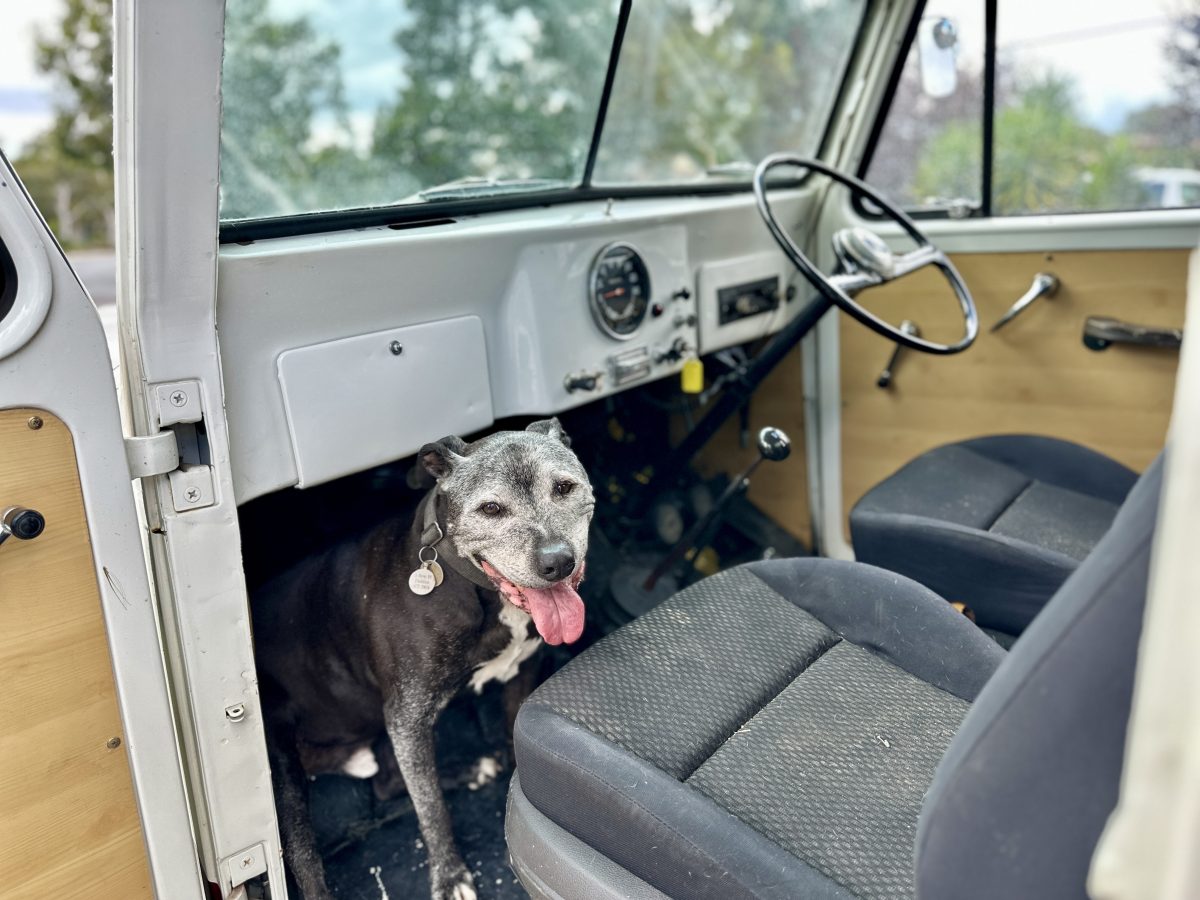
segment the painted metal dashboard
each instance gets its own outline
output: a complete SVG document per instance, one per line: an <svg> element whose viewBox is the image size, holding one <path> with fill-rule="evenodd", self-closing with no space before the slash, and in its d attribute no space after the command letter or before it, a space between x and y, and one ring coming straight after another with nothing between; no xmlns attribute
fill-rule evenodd
<svg viewBox="0 0 1200 900"><path fill-rule="evenodd" d="M313 485L412 454L423 444L449 433L472 434L507 416L554 414L678 372L688 358L776 332L798 305L783 299L792 274L759 220L751 197L738 195L593 203L489 215L417 228L376 228L221 247L217 315L235 487L239 503L281 487ZM802 222L810 211L811 196L797 189L776 201L792 222ZM605 327L597 312L597 291L608 294L617 331ZM648 280L640 311L622 302L621 291ZM615 258L618 264L598 276L597 264ZM637 314L636 328L622 323Z"/></svg>

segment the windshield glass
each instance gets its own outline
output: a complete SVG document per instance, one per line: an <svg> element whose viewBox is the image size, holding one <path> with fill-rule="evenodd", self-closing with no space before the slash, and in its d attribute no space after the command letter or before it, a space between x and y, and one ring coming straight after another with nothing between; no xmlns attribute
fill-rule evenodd
<svg viewBox="0 0 1200 900"><path fill-rule="evenodd" d="M759 160L772 152L817 153L863 14L864 0L759 0L739 3L726 0L662 0L652 3L634 3L619 62L594 178L596 183L674 182L719 177L747 180Z"/></svg>
<svg viewBox="0 0 1200 900"><path fill-rule="evenodd" d="M289 216L303 213L575 189L582 185L617 25L619 3L606 0L228 0L222 80L221 217L224 221ZM756 160L775 150L816 152L850 52L865 0L779 0L742 4L719 0L668 0L633 4L593 175L595 183L644 186L710 179L746 182Z"/></svg>
<svg viewBox="0 0 1200 900"><path fill-rule="evenodd" d="M511 183L499 189L519 189L519 180L530 178L577 183L582 176L616 24L616 11L610 0L534 0L522 3L418 0L228 0L226 17L221 162L221 218L234 219L423 201L418 192L470 177Z"/></svg>

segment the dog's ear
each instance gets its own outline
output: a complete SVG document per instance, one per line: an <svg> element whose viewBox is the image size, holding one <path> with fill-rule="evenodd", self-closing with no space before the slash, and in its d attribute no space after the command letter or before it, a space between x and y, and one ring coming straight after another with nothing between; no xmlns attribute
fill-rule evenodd
<svg viewBox="0 0 1200 900"><path fill-rule="evenodd" d="M435 442L424 445L419 451L418 456L425 470L436 479L440 479L450 473L466 452L467 446L463 440L456 436L447 436Z"/></svg>
<svg viewBox="0 0 1200 900"><path fill-rule="evenodd" d="M556 416L549 419L536 421L527 426L526 431L543 434L557 439L567 447L571 447L571 440L562 427Z"/></svg>

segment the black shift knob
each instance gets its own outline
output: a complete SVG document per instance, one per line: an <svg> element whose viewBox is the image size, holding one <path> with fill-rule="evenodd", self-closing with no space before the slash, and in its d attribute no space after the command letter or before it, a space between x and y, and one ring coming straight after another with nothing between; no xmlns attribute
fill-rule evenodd
<svg viewBox="0 0 1200 900"><path fill-rule="evenodd" d="M770 461L780 461L785 459L790 455L791 449L790 440L782 430L772 427L765 427L759 432L757 442L759 451L763 459Z"/></svg>

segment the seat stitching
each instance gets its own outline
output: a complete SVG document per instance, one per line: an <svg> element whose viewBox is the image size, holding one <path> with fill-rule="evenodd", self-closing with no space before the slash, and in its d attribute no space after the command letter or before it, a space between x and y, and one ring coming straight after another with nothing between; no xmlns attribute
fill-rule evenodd
<svg viewBox="0 0 1200 900"><path fill-rule="evenodd" d="M800 667L779 690L760 705L749 715L736 724L707 756L681 776L680 780L686 782L707 762L721 750L740 730L780 696L800 678L807 670L845 638L825 626L830 632L830 639L825 643L809 658L800 660Z"/></svg>
<svg viewBox="0 0 1200 900"><path fill-rule="evenodd" d="M1000 518L1012 508L1036 483L1036 479L1030 479L1014 497L985 525L979 526L980 530L986 532L990 532L992 528Z"/></svg>
<svg viewBox="0 0 1200 900"><path fill-rule="evenodd" d="M540 751L548 754L594 780L603 787L616 793L636 807L690 847L699 855L718 867L725 868L719 859L695 843L642 804L639 800L625 792L619 784L613 783L598 773L586 767L574 760L537 741L531 739L531 743L535 743ZM766 835L729 811L715 801L690 786L680 782L681 786L700 794L741 824L802 864L812 869L848 891L849 887L807 861L795 855ZM556 715L561 715L551 707L544 707ZM591 735L590 730L571 722ZM521 730L528 736L528 730L522 726ZM629 753L636 758L642 759L635 754ZM730 874L726 868L726 875Z"/></svg>

